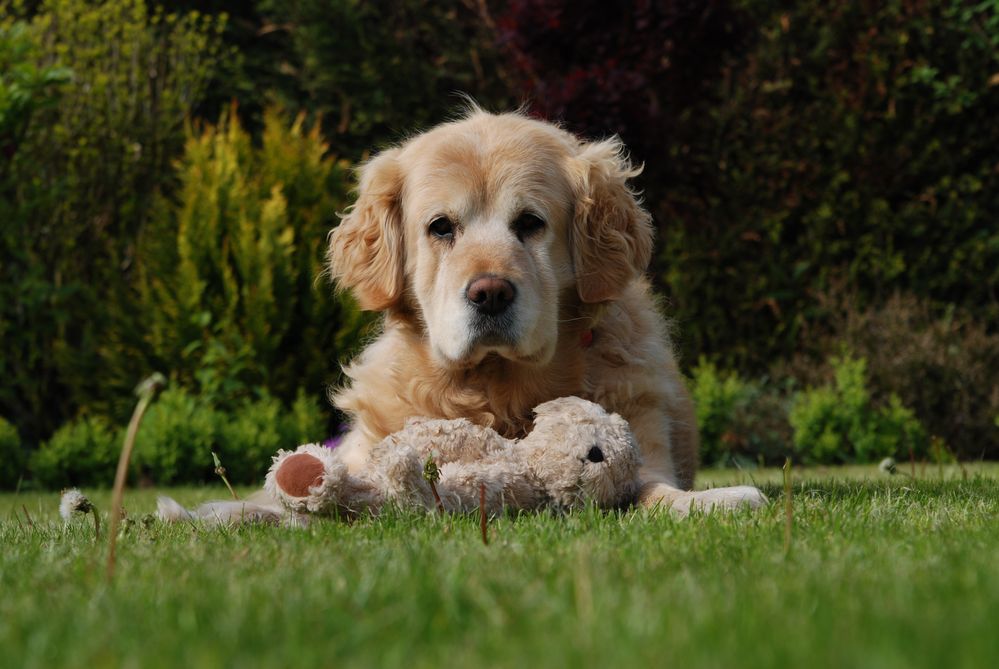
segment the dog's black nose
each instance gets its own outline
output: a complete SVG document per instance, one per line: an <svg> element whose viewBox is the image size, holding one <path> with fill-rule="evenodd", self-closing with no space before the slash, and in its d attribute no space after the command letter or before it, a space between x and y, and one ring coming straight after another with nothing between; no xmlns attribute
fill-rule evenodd
<svg viewBox="0 0 999 669"><path fill-rule="evenodd" d="M598 463L604 461L604 455L601 449L597 446L593 446L587 453L587 459L591 462Z"/></svg>
<svg viewBox="0 0 999 669"><path fill-rule="evenodd" d="M504 312L514 300L516 292L512 283L504 279L493 276L483 276L472 281L466 289L466 297L479 313L490 316L495 316Z"/></svg>

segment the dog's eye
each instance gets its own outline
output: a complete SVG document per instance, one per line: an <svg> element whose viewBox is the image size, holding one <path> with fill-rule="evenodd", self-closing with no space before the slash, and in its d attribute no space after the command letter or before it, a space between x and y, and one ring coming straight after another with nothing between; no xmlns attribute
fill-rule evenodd
<svg viewBox="0 0 999 669"><path fill-rule="evenodd" d="M441 216L435 219L431 222L428 228L429 234L435 237L446 240L452 240L454 235L454 224L449 218Z"/></svg>
<svg viewBox="0 0 999 669"><path fill-rule="evenodd" d="M545 222L539 217L533 214L525 212L519 215L513 222L513 228L518 238L522 241L526 238L541 231L545 226Z"/></svg>

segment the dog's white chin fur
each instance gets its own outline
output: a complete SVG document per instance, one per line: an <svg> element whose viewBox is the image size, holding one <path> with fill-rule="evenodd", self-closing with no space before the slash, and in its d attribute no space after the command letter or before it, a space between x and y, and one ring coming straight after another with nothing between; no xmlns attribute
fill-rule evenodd
<svg viewBox="0 0 999 669"><path fill-rule="evenodd" d="M435 361L444 368L456 370L473 368L481 364L491 355L524 365L543 366L549 363L552 359L556 350L555 340L545 343L541 348L530 352L522 352L511 346L473 346L466 352L455 357L451 357L446 351L435 345L431 346Z"/></svg>
<svg viewBox="0 0 999 669"><path fill-rule="evenodd" d="M456 330L464 334L457 337L436 336L434 328L429 328L428 337L435 362L447 369L466 369L480 365L491 354L510 361L528 365L547 365L552 359L557 349L557 335L553 328L546 328L536 323L528 332L515 332L510 344L486 344L475 340L467 326Z"/></svg>

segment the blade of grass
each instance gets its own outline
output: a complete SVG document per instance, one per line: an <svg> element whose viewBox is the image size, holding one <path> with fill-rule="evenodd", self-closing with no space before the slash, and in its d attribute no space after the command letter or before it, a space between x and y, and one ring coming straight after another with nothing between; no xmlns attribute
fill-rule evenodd
<svg viewBox="0 0 999 669"><path fill-rule="evenodd" d="M28 523L31 529L34 530L36 529L35 525L31 517L25 504L22 503L23 512Z"/></svg>

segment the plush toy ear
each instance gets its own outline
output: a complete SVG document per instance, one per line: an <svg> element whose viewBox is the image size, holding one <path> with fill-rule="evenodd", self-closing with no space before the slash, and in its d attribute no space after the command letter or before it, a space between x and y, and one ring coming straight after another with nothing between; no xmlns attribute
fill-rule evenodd
<svg viewBox="0 0 999 669"><path fill-rule="evenodd" d="M403 268L404 264L404 253L401 206L402 172L398 162L399 149L390 149L379 154L360 168L358 199L337 228L331 233L328 257L331 275L341 287L352 290L362 309L377 311L389 309L398 304L404 288Z"/></svg>
<svg viewBox="0 0 999 669"><path fill-rule="evenodd" d="M645 271L651 259L653 236L650 215L642 208L635 192L628 187L627 180L641 173L642 167L632 167L619 138L614 138L582 145L580 153L571 160L569 172L576 192L575 211L571 229L573 261L578 293L584 303L602 302L616 298L630 282Z"/></svg>

